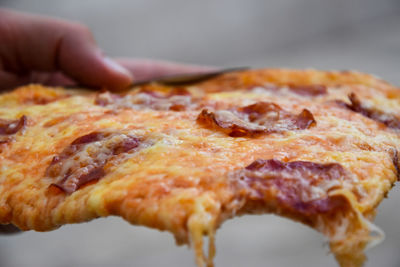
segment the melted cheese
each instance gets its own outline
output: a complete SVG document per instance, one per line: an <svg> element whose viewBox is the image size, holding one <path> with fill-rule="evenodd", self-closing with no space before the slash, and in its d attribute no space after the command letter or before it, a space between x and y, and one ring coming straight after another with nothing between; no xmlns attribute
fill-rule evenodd
<svg viewBox="0 0 400 267"><path fill-rule="evenodd" d="M14 134L13 141L0 148L0 223L14 223L23 230L49 231L67 223L76 223L90 220L100 216L119 215L131 223L169 231L174 234L179 244L190 244L195 248L198 266L211 266L214 253L214 233L223 221L236 215L258 212L273 212L308 224L329 238L332 250L342 266L360 266L364 258L362 249L378 240L369 233L381 233L371 222L376 207L397 179L397 172L389 151L399 148L400 140L398 132L335 104L335 100L345 101L350 92L355 92L357 96L394 113L399 113L400 94L397 89L368 75L350 72L334 72L275 70L258 70L227 74L188 88L192 96L190 105L188 96L173 96L154 105L149 103L154 100L145 95L133 93L117 105L95 105L96 93L31 85L0 96L0 118L14 120L26 114L28 121L25 131ZM305 161L341 164L351 175L351 182L326 181L315 187L302 180L303 186L309 186L310 192L301 196L302 201L318 200L329 192L329 197L339 196L348 203L348 208L329 214L316 214L303 217L295 212L284 211L272 194L266 206L251 206L251 199L245 199L229 185L229 174L250 164L257 159L275 159L283 161ZM58 155L77 138L90 132L111 129L150 138L152 145L135 153L129 153L121 160L110 165L106 176L97 182L84 187L71 194L54 194L48 189L55 179L44 175L54 156ZM276 133L254 137L229 137L225 133L203 127L195 121L202 107L209 106L218 111L251 104L257 101L273 102L296 115L305 108L309 109L317 122L316 126L305 130ZM111 153L106 146L92 143L67 162L62 172L77 163L91 164L92 154L97 153L101 159ZM328 88L327 94L315 96L300 96L287 89L289 85L322 84ZM170 111L171 102L183 103L191 107L183 111ZM203 234L211 238L208 256L203 251ZM272 92L266 88L270 83L282 89ZM106 142L116 142L125 136L121 134L113 137ZM373 99L373 95L380 95L378 100Z"/></svg>

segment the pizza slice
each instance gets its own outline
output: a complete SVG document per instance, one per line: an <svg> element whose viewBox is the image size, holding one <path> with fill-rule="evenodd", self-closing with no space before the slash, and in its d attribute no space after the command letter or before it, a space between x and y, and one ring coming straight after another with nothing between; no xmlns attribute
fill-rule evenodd
<svg viewBox="0 0 400 267"><path fill-rule="evenodd" d="M178 244L189 244L195 249L197 266L212 266L215 252L214 239L216 229L227 219L246 214L274 213L305 224L324 234L329 239L331 250L341 266L361 266L365 260L364 250L383 239L383 232L372 224L377 206L399 177L400 109L400 91L395 87L374 77L356 72L329 72L310 70L263 69L229 73L191 86L172 87L155 83L136 87L122 94L107 92L95 92L79 89L70 90L31 85L0 95L0 224L12 223L23 230L49 231L68 223L77 223L112 215L120 216L132 224L170 231L175 237ZM209 238L209 252L203 251L204 236Z"/></svg>

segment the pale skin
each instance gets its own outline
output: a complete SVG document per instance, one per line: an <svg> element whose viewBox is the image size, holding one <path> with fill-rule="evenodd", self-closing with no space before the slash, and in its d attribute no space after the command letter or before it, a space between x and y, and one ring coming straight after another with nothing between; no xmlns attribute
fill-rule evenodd
<svg viewBox="0 0 400 267"><path fill-rule="evenodd" d="M197 72L206 72L214 69L209 67L183 64L156 60L122 58L112 59L106 56L96 44L90 30L82 24L49 17L33 15L0 8L0 90L14 88L21 85L34 82L49 85L71 85L75 83L96 88L106 88L110 90L121 90L126 88L133 82L168 75Z"/></svg>
<svg viewBox="0 0 400 267"><path fill-rule="evenodd" d="M157 60L121 58L117 59L112 59L106 56L96 44L90 30L82 24L49 17L39 16L0 8L0 91L12 89L25 84L34 83L39 83L47 85L71 85L76 84L83 85L93 88L104 88L116 91L126 89L134 81L139 81L169 75L204 72L211 71L215 68L183 64ZM10 225L0 225L0 234L15 232L19 230Z"/></svg>

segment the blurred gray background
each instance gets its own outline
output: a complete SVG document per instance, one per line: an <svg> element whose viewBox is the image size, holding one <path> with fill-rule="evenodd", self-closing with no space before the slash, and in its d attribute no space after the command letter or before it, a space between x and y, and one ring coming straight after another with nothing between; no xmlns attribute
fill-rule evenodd
<svg viewBox="0 0 400 267"><path fill-rule="evenodd" d="M44 0L0 0L0 6L79 21L88 25L93 31L99 45L111 56L159 58L201 64L222 66L287 67L302 68L311 67L325 69L355 69L375 74L400 86L400 1L392 0L264 0L207 0L199 1L177 0L113 0L70 0L66 1ZM12 236L0 237L0 266L68 267L73 266L194 266L193 253L185 247L176 247L172 235L141 227L132 226L118 218L107 218L80 225L69 225L48 233L29 232ZM242 217L226 222L217 233L217 249L216 266L270 266L277 267L300 266L337 266L321 235L299 224L271 215ZM389 194L380 207L376 222L387 234L386 241L367 252L369 259L366 267L400 267L400 185Z"/></svg>

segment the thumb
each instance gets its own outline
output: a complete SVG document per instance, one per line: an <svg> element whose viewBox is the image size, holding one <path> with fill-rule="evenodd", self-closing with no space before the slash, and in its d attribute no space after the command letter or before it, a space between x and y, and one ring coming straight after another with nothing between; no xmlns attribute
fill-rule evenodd
<svg viewBox="0 0 400 267"><path fill-rule="evenodd" d="M101 51L95 44L90 32L86 28L76 24L71 31L66 33L61 40L59 49L58 60L59 69L76 81L86 85L98 87L106 87L112 89L123 89L128 87L133 82L132 74L126 69L110 58L104 57Z"/></svg>
<svg viewBox="0 0 400 267"><path fill-rule="evenodd" d="M92 35L88 28L80 24L47 17L43 17L21 13L14 12L9 10L0 8L0 36L2 36L2 41L0 44L0 68L7 72L18 74L28 73L34 71L61 71L74 80L85 85L96 87L107 87L113 89L121 89L127 87L132 81L132 75L124 68L112 60L105 57L96 45Z"/></svg>

